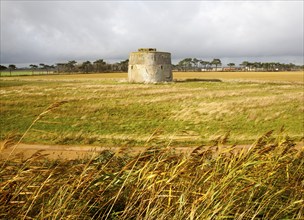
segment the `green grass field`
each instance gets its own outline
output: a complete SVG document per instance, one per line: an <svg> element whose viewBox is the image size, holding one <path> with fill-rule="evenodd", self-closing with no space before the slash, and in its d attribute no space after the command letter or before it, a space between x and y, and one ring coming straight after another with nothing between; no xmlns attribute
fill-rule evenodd
<svg viewBox="0 0 304 220"><path fill-rule="evenodd" d="M175 73L175 79L184 81L164 84L154 84L150 85L126 83L123 72L114 74L65 75L3 78L0 82L1 88L1 139L4 140L13 134L20 138L36 118L50 106L55 103L64 101L65 103L44 115L36 122L23 140L28 143L63 144L83 144L109 146L141 146L146 143L159 145L190 146L204 144L211 144L229 135L229 143L244 144L250 143L264 133L270 130L279 130L283 127L289 135L297 141L301 141L303 137L303 85L301 81L296 82L252 81L240 81L240 75L232 77L227 81L220 74L231 74L229 73L213 73L212 78L205 77L203 81L197 80L203 79L204 73L200 76L196 73ZM286 73L291 75L289 79L298 79L291 73ZM191 81L185 81L185 77L197 79ZM282 74L276 78L280 79Z"/></svg>
<svg viewBox="0 0 304 220"><path fill-rule="evenodd" d="M35 70L34 72L30 70L16 70L12 71L0 71L0 77L6 77L11 76L9 77L20 76L28 76L41 75L52 74L52 72L49 72L41 70Z"/></svg>

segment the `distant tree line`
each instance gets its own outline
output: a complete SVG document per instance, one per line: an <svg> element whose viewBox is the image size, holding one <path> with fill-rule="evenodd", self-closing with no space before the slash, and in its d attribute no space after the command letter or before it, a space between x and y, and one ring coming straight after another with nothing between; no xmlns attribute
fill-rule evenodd
<svg viewBox="0 0 304 220"><path fill-rule="evenodd" d="M229 63L228 62L227 67L222 67L222 63L220 59L216 58L215 58L211 61L202 60L195 58L185 58L178 62L178 64L174 65L173 66L173 70L178 71L292 71L303 70L304 66L302 65L303 66L296 65L292 63L287 64L276 62L254 62L244 61L237 67L235 63Z"/></svg>
<svg viewBox="0 0 304 220"><path fill-rule="evenodd" d="M216 71L218 67L222 65L221 59L215 58L211 61L206 61L195 58L186 58L182 60L177 63L179 64L173 65L173 69L179 71L210 71L215 67Z"/></svg>
<svg viewBox="0 0 304 220"><path fill-rule="evenodd" d="M247 71L292 71L299 70L303 69L304 66L298 66L292 63L287 64L283 63L275 62L255 62L243 61L240 65L241 69Z"/></svg>
<svg viewBox="0 0 304 220"><path fill-rule="evenodd" d="M228 63L226 67L222 67L222 62L219 58L215 58L210 61L203 60L195 58L184 58L175 65L173 63L172 67L174 71L293 71L304 70L304 66L296 65L292 63L287 64L276 62L254 62L244 61L237 66L235 63ZM54 73L70 73L95 73L118 72L127 72L129 60L125 60L112 64L108 63L102 59L99 59L93 62L87 61L79 63L74 60L69 61L64 63L58 63L53 65L49 65L41 63L38 65L34 64L30 64L28 68L18 69L19 70L31 70L33 75L36 72L45 74ZM17 69L16 65L12 64L7 66L0 65L0 71L9 71L11 76L12 71Z"/></svg>
<svg viewBox="0 0 304 220"><path fill-rule="evenodd" d="M71 73L75 72L82 73L95 73L116 72L127 72L128 70L128 64L129 60L126 60L122 61L112 64L106 62L102 59L99 59L93 62L89 61L88 61L78 64L75 60L69 61L66 63L58 63L56 66L56 71L60 73L63 72Z"/></svg>
<svg viewBox="0 0 304 220"><path fill-rule="evenodd" d="M31 70L34 75L34 72L42 73L42 72L47 74L52 73L94 73L117 72L127 72L128 70L128 64L129 60L126 60L122 61L112 64L108 63L102 59L97 60L93 62L89 61L81 62L83 63L78 63L74 60L69 61L65 63L58 63L54 65L48 65L41 63L38 65L34 64L30 64L28 68L22 68L23 71L24 70ZM2 65L0 65L0 71L7 71L11 72L17 69L17 68L15 64L11 64L7 67Z"/></svg>

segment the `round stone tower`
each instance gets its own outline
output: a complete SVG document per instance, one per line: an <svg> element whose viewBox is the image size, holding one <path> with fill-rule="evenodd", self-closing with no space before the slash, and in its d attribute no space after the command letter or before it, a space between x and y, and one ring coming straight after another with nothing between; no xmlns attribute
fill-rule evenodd
<svg viewBox="0 0 304 220"><path fill-rule="evenodd" d="M128 71L128 78L129 82L142 82L146 83L165 82L172 81L173 77L172 77L171 54L167 52L159 52L154 48L142 48L137 51L139 52L130 52Z"/></svg>

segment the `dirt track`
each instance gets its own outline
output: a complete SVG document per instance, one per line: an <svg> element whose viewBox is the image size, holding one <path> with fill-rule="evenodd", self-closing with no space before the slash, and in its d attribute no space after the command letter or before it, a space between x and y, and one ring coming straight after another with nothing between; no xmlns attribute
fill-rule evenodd
<svg viewBox="0 0 304 220"><path fill-rule="evenodd" d="M13 146L7 147L0 152L0 159L5 159L11 157L16 157L25 159L28 158L38 151L45 156L50 159L64 159L69 160L87 158L93 157L97 155L101 152L105 150L110 150L118 154L125 152L131 153L132 154L136 154L144 151L148 148L144 147L129 147L131 148L123 147L109 147L87 146L78 146L56 145L49 145L27 144L22 144L24 143L16 145L18 146ZM194 148L178 147L174 148L177 152L191 152ZM0 146L3 146L3 143L0 143Z"/></svg>
<svg viewBox="0 0 304 220"><path fill-rule="evenodd" d="M123 147L118 147L112 148L108 147L88 146L77 146L55 145L47 145L29 144L25 144L21 143L17 145L13 145L6 148L4 142L1 142L0 145L0 159L15 158L19 158L26 159L30 157L34 154L38 152L43 155L49 159L71 160L78 159L83 159L93 157L97 155L101 152L105 150L111 150L118 154L125 152L136 154L142 152L148 148L144 147L129 147L131 148ZM196 148L194 147L173 147L176 152L185 153L189 153ZM304 150L304 142L296 144L296 149L300 150ZM239 145L235 147L237 150L250 147L250 145ZM225 148L225 146L222 147Z"/></svg>

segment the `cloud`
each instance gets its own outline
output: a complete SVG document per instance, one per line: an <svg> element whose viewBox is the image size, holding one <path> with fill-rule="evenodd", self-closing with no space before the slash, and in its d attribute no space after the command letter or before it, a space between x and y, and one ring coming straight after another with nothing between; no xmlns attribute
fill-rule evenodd
<svg viewBox="0 0 304 220"><path fill-rule="evenodd" d="M157 1L121 1L117 2L113 1L1 1L1 63L29 63L48 62L52 63L70 60L118 59L126 59L129 53L141 47L154 47L160 50L171 52L174 59L178 59L186 57L211 57L226 58L255 57L259 60L263 57L289 57L303 63L303 1L247 1L243 2L237 1L167 1L163 2Z"/></svg>

